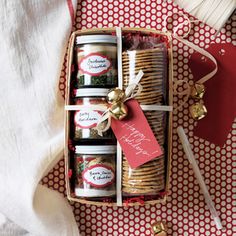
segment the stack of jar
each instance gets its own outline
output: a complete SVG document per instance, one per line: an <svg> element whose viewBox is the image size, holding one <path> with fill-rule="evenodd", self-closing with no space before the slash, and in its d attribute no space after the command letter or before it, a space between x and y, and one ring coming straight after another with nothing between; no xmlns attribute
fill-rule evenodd
<svg viewBox="0 0 236 236"><path fill-rule="evenodd" d="M114 196L116 192L116 140L114 135L111 130L106 131L101 137L96 130L97 124L108 105L106 99L109 89L117 87L118 83L117 72L117 41L115 36L109 35L86 35L76 37L76 45L75 47L77 64L76 77L72 82L72 104L77 105L81 105L79 109L72 113L71 118L71 131L70 135L74 141L75 145L74 163L75 173L75 195L79 197L101 197ZM93 105L99 105L97 107Z"/></svg>

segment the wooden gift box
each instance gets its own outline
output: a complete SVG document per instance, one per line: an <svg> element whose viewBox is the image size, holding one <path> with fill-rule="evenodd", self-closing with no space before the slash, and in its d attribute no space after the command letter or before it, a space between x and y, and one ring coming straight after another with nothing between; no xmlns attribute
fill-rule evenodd
<svg viewBox="0 0 236 236"><path fill-rule="evenodd" d="M66 186L67 196L68 200L82 203L87 204L113 206L133 206L131 205L150 204L165 203L169 190L170 173L171 163L172 132L172 111L168 111L168 125L167 137L168 143L166 153L165 185L164 194L159 195L156 199L151 199L144 202L137 201L123 202L122 197L122 173L122 151L119 145L117 145L117 174L116 183L117 187L116 194L116 202L111 202L95 201L74 197L73 191L71 187L70 175L70 161L69 138L69 121L70 123L69 115L69 111L73 109L73 105L70 105L70 92L71 90L70 85L72 70L72 66L74 55L74 50L75 40L76 36L80 35L101 34L112 34L117 33L116 28L107 28L105 29L92 29L80 30L73 32L70 38L69 42L67 58L66 86L65 115L65 146L64 150L65 166L65 172ZM147 35L152 34L160 35L166 37L168 41L168 79L167 83L168 87L167 96L167 105L171 107L173 103L172 99L173 95L172 83L173 73L173 62L171 38L169 33L164 33L160 31L150 29L134 28L121 28L121 34L129 32L136 32L141 33ZM121 55L122 51L122 43L118 36L117 54L118 58L118 84L121 89L123 87L122 74L122 59ZM143 111L148 110L143 107L142 106Z"/></svg>

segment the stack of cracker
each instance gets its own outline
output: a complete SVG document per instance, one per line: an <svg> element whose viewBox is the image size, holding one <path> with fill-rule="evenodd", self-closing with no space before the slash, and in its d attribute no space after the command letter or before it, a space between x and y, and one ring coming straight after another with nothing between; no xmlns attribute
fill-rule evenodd
<svg viewBox="0 0 236 236"><path fill-rule="evenodd" d="M130 79L132 80L141 68L144 73L140 83L142 85L143 89L140 95L136 97L139 103L143 105L160 105L165 104L166 94L166 80L167 74L166 49L162 47L158 47L153 49L147 49L123 52L122 57L124 88L128 86ZM122 184L124 193L130 195L155 194L164 189L165 183L165 155L164 150L166 130L166 117L165 112L159 111L145 111L144 113L154 134L163 150L163 155L135 169L131 169L125 157L123 157L123 165Z"/></svg>
<svg viewBox="0 0 236 236"><path fill-rule="evenodd" d="M140 69L145 73L141 80L140 84L142 85L143 89L140 95L136 97L140 104L150 105L157 104L163 104L165 99L166 83L167 66L166 59L166 51L163 47L164 46L153 49L149 49L130 51L126 51L122 53L123 80L124 87L127 87L130 79L134 78L138 73Z"/></svg>

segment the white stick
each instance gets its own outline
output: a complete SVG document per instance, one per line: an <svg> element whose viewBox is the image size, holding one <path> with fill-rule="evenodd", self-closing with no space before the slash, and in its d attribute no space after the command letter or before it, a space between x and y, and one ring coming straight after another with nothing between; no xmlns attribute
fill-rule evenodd
<svg viewBox="0 0 236 236"><path fill-rule="evenodd" d="M190 163L191 164L196 177L204 196L206 204L207 204L213 218L215 222L217 229L219 230L223 228L221 222L221 221L215 208L212 200L205 184L203 177L200 172L198 165L195 159L187 137L183 129L184 128L180 126L177 128L177 132L180 138L183 148L188 159Z"/></svg>

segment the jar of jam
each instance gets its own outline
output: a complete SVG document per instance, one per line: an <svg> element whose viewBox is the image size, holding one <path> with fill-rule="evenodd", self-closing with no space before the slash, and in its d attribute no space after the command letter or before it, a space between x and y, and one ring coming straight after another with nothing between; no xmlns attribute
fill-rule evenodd
<svg viewBox="0 0 236 236"><path fill-rule="evenodd" d="M76 46L77 60L78 70L74 87L79 88L85 87L89 88L108 88L117 87L118 80L117 75L117 37L110 35L87 35L83 36L76 36Z"/></svg>
<svg viewBox="0 0 236 236"><path fill-rule="evenodd" d="M75 90L75 97L74 101L75 105L81 105L81 109L75 111L72 116L73 132L72 130L73 138L76 141L85 142L90 141L94 141L97 143L106 141L107 144L111 143L115 143L116 141L115 137L111 129L103 133L103 136L100 136L96 128L98 121L101 119L102 115L107 108L106 96L108 92L108 89L92 89L84 88ZM92 105L101 105L97 107Z"/></svg>
<svg viewBox="0 0 236 236"><path fill-rule="evenodd" d="M116 145L102 145L100 146L75 146L75 174L76 178L75 185L75 195L79 197L101 197L114 196L116 193Z"/></svg>

